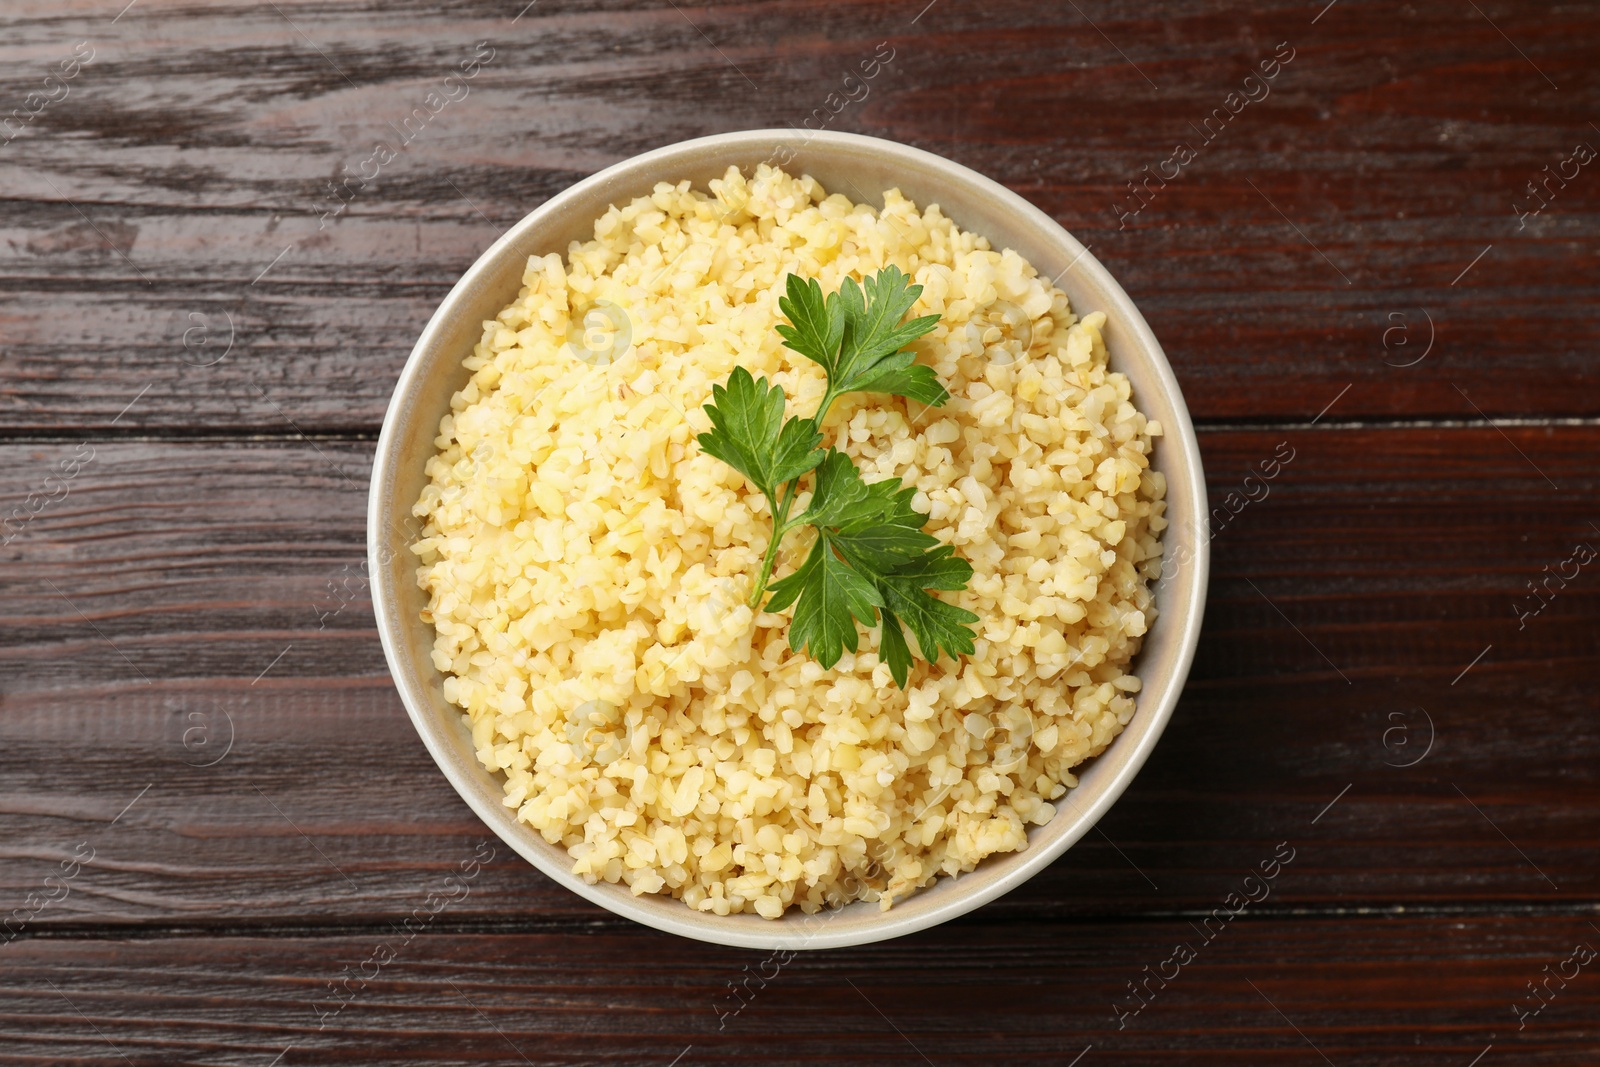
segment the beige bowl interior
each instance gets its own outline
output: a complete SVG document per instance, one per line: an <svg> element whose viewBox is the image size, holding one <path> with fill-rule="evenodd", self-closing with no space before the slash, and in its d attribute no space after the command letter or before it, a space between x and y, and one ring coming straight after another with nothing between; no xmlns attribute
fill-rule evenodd
<svg viewBox="0 0 1600 1067"><path fill-rule="evenodd" d="M369 503L368 548L375 615L391 671L415 727L447 778L482 820L504 841L549 877L605 908L661 930L734 947L799 949L859 944L907 934L966 913L1024 882L1076 842L1122 793L1147 757L1175 707L1198 640L1208 567L1205 490L1193 428L1176 381L1154 335L1122 289L1080 243L1047 216L1010 190L946 159L893 142L847 134L765 130L720 135L676 144L627 160L578 183L526 216L477 260L438 308L409 357L389 407L377 448ZM813 175L829 190L882 207L882 191L895 186L921 207L936 202L960 227L986 236L996 249L1013 248L1067 293L1076 312L1105 311L1111 366L1130 377L1137 406L1164 426L1152 463L1167 476L1170 524L1163 548L1172 565L1157 590L1158 614L1134 667L1144 681L1133 720L1106 752L1079 769L1080 785L1059 801L1053 821L1032 830L1027 850L991 857L971 873L940 880L885 912L866 902L808 917L796 910L775 922L752 915L718 916L696 912L668 896L635 896L625 886L588 883L569 872L570 856L521 822L502 804L502 783L479 764L459 712L442 698L442 677L431 664L432 628L418 618L426 600L415 582L416 559L404 548L440 418L468 377L461 364L481 335L482 324L516 297L528 255L566 251L570 241L593 239L593 222L608 206L649 192L659 181L704 183L735 164L749 174L763 161Z"/></svg>

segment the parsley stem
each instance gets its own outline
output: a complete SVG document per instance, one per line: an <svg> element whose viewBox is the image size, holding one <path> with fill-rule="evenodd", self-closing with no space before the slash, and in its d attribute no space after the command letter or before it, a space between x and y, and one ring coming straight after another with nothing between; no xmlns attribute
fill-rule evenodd
<svg viewBox="0 0 1600 1067"><path fill-rule="evenodd" d="M812 419L813 427L821 433L821 424L833 402L839 394L834 392L833 384L831 378L822 400Z"/></svg>
<svg viewBox="0 0 1600 1067"><path fill-rule="evenodd" d="M791 527L788 519L800 482L796 479L786 484L780 492L780 498L773 512L773 525L757 581L748 605L754 609L759 608L775 563L776 553L782 539Z"/></svg>

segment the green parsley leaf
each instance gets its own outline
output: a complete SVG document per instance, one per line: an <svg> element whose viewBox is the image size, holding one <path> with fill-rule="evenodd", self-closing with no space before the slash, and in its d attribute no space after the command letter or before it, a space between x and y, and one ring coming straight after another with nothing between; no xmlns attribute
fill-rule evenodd
<svg viewBox="0 0 1600 1067"><path fill-rule="evenodd" d="M927 516L911 507L916 490L901 485L898 479L886 479L870 483L865 483L853 462L846 454L830 448L817 468L816 486L806 512L794 521L822 527L835 528L847 533L856 533L875 525L885 524L905 526L918 531L926 524Z"/></svg>
<svg viewBox="0 0 1600 1067"><path fill-rule="evenodd" d="M776 331L790 349L823 366L831 380L835 376L838 354L846 320L838 310L838 294L825 298L816 279L805 280L792 273L786 277L786 296L779 299L779 306L792 325L777 325Z"/></svg>
<svg viewBox="0 0 1600 1067"><path fill-rule="evenodd" d="M907 683L912 657L899 621L889 607L881 607L880 614L882 627L880 639L879 652L881 660L889 666L892 676L899 687L904 689Z"/></svg>
<svg viewBox="0 0 1600 1067"><path fill-rule="evenodd" d="M789 627L789 646L796 651L805 651L825 668L833 668L846 648L853 653L858 649L857 620L869 627L875 620L875 608L883 603L875 585L835 555L827 533L820 533L806 561L792 575L771 584L772 600L765 610L778 612L794 601L795 611Z"/></svg>
<svg viewBox="0 0 1600 1067"><path fill-rule="evenodd" d="M927 592L919 576L887 575L878 577L876 585L884 607L903 620L915 635L921 655L930 662L937 661L943 651L954 658L973 653L975 646L975 636L969 625L979 622L979 617L971 612L938 599Z"/></svg>
<svg viewBox="0 0 1600 1067"><path fill-rule="evenodd" d="M833 375L835 391L839 393L862 390L862 382L872 380L882 361L900 352L905 346L933 329L940 319L934 314L902 323L902 319L922 293L922 285L908 285L909 279L894 265L865 280L864 288L851 279L846 279L837 295L845 320L839 359Z"/></svg>
<svg viewBox="0 0 1600 1067"><path fill-rule="evenodd" d="M781 387L753 377L741 366L733 371L726 386L713 386L713 403L704 407L713 424L713 431L697 436L702 449L745 475L770 500L776 498L778 487L815 468L823 456L816 448L822 439L811 420L795 417L783 420L785 396Z"/></svg>
<svg viewBox="0 0 1600 1067"><path fill-rule="evenodd" d="M951 396L939 381L933 368L913 363L915 353L903 351L884 358L869 372L856 381L853 391L886 393L905 397L930 407L941 407Z"/></svg>
<svg viewBox="0 0 1600 1067"><path fill-rule="evenodd" d="M929 518L911 506L916 491L893 478L866 483L847 455L831 448L816 470L816 487L809 507L796 521L819 528L818 547L825 544L855 570L875 583L878 607L896 609L884 611L880 654L903 687L904 669L909 669L909 655L895 613L904 615L928 660L937 660L941 649L971 653L973 636L964 624L979 621L974 614L936 600L925 589L963 590L973 574L969 563L955 556L953 548L921 530ZM793 599L804 605L807 596L822 596L814 572L801 579L798 572L786 579L781 602L774 585L774 603L767 610L780 610ZM802 648L791 629L791 648ZM855 616L870 628L873 619Z"/></svg>
<svg viewBox="0 0 1600 1067"><path fill-rule="evenodd" d="M902 566L917 562L922 554L940 545L938 539L929 534L903 526L877 525L852 534L832 533L830 538L840 553L855 568L869 574L894 571Z"/></svg>
<svg viewBox="0 0 1600 1067"><path fill-rule="evenodd" d="M970 581L973 573L970 563L954 554L954 547L940 543L937 548L920 555L915 559L894 568L892 576L898 579L915 580L920 583L920 588L931 588L943 590L960 590L965 588Z"/></svg>
<svg viewBox="0 0 1600 1067"><path fill-rule="evenodd" d="M950 397L931 368L914 365L915 354L902 349L934 328L940 319L937 315L922 316L904 323L900 321L922 293L922 286L908 284L909 278L894 265L866 280L865 289L851 278L844 281L839 291L825 298L816 279L804 280L790 273L786 281L786 296L779 299L780 308L792 323L776 327L786 346L825 368L830 386L817 419L819 423L833 399L848 392L867 391L899 395L930 406L940 406Z"/></svg>

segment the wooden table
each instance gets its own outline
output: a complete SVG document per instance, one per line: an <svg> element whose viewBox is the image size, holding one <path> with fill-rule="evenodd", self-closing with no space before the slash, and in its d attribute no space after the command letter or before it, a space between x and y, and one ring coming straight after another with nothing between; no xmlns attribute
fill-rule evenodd
<svg viewBox="0 0 1600 1067"><path fill-rule="evenodd" d="M699 6L541 1L33 0L0 12L0 279L0 501L10 518L0 550L0 904L11 911L0 948L0 1064L821 1064L1595 1064L1600 1054L1600 735L1595 688L1600 641L1600 549L1599 169L1576 159L1600 147L1600 12L1493 0L1148 6L1127 3L813 0ZM1217 534L1206 634L1182 704L1153 759L1096 831L1026 887L962 920L892 943L773 961L646 931L559 890L489 835L435 769L401 709L380 651L360 570L367 472L384 406L413 339L458 274L512 221L576 179L646 148L719 130L807 124L889 137L947 155L1017 189L1091 246L1143 308L1174 364L1199 427L1211 496L1237 512ZM410 143L351 199L334 189L399 128ZM435 113L426 98L474 54L477 73ZM1263 897L1245 877L1284 848L1293 853ZM894 57L866 84L844 76L883 45ZM1269 484L1244 479L1282 447L1294 457Z"/></svg>

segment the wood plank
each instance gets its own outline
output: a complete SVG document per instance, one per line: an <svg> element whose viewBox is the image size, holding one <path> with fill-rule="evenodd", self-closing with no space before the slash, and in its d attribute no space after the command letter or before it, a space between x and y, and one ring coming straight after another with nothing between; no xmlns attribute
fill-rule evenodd
<svg viewBox="0 0 1600 1067"><path fill-rule="evenodd" d="M639 930L481 935L375 929L358 936L126 940L29 940L0 949L7 1003L0 1015L3 1063L102 1064L502 1063L553 1064L1019 1064L1336 1064L1340 1067L1591 1064L1600 1041L1600 987L1592 958L1600 933L1574 917L1235 921L1206 944L1189 922L993 924L967 920L883 945L783 958L713 947ZM1171 981L1150 978L1147 1005L1134 1015L1128 985L1161 970ZM1525 986L1556 972L1537 1015L1516 1016L1538 1002ZM1192 955L1180 969L1169 963L1180 944Z"/></svg>
<svg viewBox="0 0 1600 1067"><path fill-rule="evenodd" d="M1282 840L1303 850L1295 871L1262 910L1569 904L1595 899L1600 812L1593 664L1600 649L1600 578L1588 567L1521 629L1513 605L1581 539L1595 546L1598 428L1581 428L1217 431L1202 435L1212 498L1225 508L1264 486L1245 476L1275 454L1290 461L1215 536L1212 593L1198 662L1180 708L1149 765L1099 828L1040 878L984 911L999 916L1110 916L1212 908ZM228 440L0 445L0 501L20 501L79 456L78 474L0 553L0 901L18 907L80 845L96 849L67 896L29 925L319 923L404 914L417 890L467 856L486 833L432 765L392 691L359 575L369 443ZM471 921L601 916L501 849L459 917Z"/></svg>
<svg viewBox="0 0 1600 1067"><path fill-rule="evenodd" d="M644 149L724 129L802 124L881 41L896 57L827 127L884 136L941 152L1022 192L1088 243L1130 290L1163 340L1199 419L1308 419L1344 390L1337 417L1600 415L1593 356L1600 336L1600 281L1577 265L1600 229L1600 185L1583 169L1534 216L1526 186L1596 135L1587 120L1600 80L1591 53L1600 13L1500 3L1480 14L1437 0L1405 7L1347 2L1316 19L1299 5L1254 9L1205 1L1153 17L1124 5L940 4L913 20L914 6L830 0L677 9L632 1L595 10L484 0L468 5L414 2L397 11L289 0L279 4L142 2L114 21L100 0L67 0L36 12L9 12L0 56L0 105L17 107L82 39L96 52L55 102L0 150L0 282L11 297L0 316L0 432L374 430L403 360L427 317L463 269L511 222L577 178ZM482 40L496 51L463 98L440 113L342 214L321 225L330 182L360 162ZM1196 129L1283 40L1295 51L1262 100L1247 106L1207 145ZM1200 152L1121 229L1130 182L1160 168L1180 139Z"/></svg>

